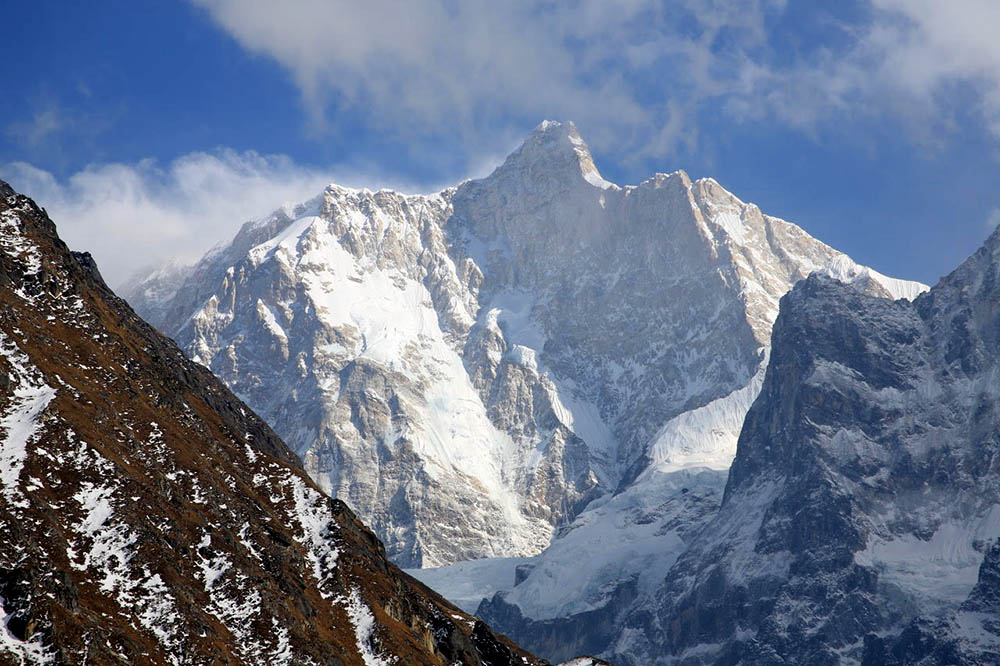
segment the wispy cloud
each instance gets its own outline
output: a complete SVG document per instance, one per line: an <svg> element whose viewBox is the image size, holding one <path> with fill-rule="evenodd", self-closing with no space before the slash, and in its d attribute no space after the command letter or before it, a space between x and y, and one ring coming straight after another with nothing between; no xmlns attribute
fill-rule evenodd
<svg viewBox="0 0 1000 666"><path fill-rule="evenodd" d="M1000 23L1000 4L991 0L965 0L942 3L931 0L874 0L881 16L866 38L866 46L882 59L881 80L910 93L917 99L936 108L948 105L952 85L956 83L969 86L974 92L973 99L994 135L1000 137L1000 42L996 38L996 28Z"/></svg>
<svg viewBox="0 0 1000 666"><path fill-rule="evenodd" d="M6 129L6 133L18 142L31 148L37 147L57 132L65 127L65 122L62 114L55 105L49 105L38 110L27 120L12 122Z"/></svg>
<svg viewBox="0 0 1000 666"><path fill-rule="evenodd" d="M45 81L26 84L26 90L22 90L21 104L12 104L5 124L0 127L0 149L5 148L4 144L18 147L15 154L30 155L30 159L57 170L64 169L73 154L82 152L94 159L101 154L108 134L123 113L123 104L119 101L109 101L92 93L83 81L79 81L71 88L56 90Z"/></svg>
<svg viewBox="0 0 1000 666"><path fill-rule="evenodd" d="M220 241L228 240L244 221L266 214L286 202L299 202L317 194L329 179L321 172L295 165L287 157L223 150L213 153L191 153L162 167L149 159L135 164L108 164L91 166L61 181L48 172L22 162L0 166L0 177L44 205L57 225L62 237L72 249L92 251L110 285L119 285L138 270L167 259L193 260Z"/></svg>
<svg viewBox="0 0 1000 666"><path fill-rule="evenodd" d="M696 98L710 93L701 89L706 82L720 88L722 83L701 79L712 63L706 56L715 37L728 28L737 42L761 40L763 8L775 4L766 0L752 2L749 11L723 11L723 3L713 3L709 12L693 1L670 8L641 0L614 2L589 0L573 3L504 2L432 0L404 3L382 0L360 3L304 0L284 5L279 12L267 0L196 0L216 22L248 50L270 56L287 68L299 86L313 126L322 126L337 111L358 111L374 126L410 139L413 135L454 132L474 143L486 130L510 120L524 128L545 117L574 118L592 141L609 143L666 124L674 110L643 97L663 98L668 87L673 101L698 88ZM634 136L634 145L645 143L648 136Z"/></svg>
<svg viewBox="0 0 1000 666"><path fill-rule="evenodd" d="M589 0L561 3L426 0L403 3L384 0L365 2L302 0L282 4L280 12L267 0L193 0L246 49L271 57L288 69L297 83L313 126L320 127L338 111L355 111L373 126L406 139L448 131L465 136L472 151L482 150L481 135L506 123L525 126L543 117L576 118L591 142L602 148L617 146L624 152L664 155L679 147L696 150L702 114L720 111L735 120L777 122L809 133L818 127L835 127L856 115L886 115L930 137L955 111L950 87L963 86L971 92L980 120L1000 138L1000 43L991 32L1000 22L1000 6L992 0L872 0L847 20L817 9L810 20L825 22L826 36L813 44L791 40L782 21L788 8L782 0L707 1Z"/></svg>

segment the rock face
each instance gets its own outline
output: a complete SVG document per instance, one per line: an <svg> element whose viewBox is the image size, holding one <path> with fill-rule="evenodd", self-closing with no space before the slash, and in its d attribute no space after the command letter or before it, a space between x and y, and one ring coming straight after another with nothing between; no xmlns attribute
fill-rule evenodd
<svg viewBox="0 0 1000 666"><path fill-rule="evenodd" d="M0 181L0 632L0 664L310 664L321 665L445 664L544 665L387 562L382 545L341 501L329 498L305 474L296 458L271 429L205 369L189 361L173 343L142 321L105 286L90 256L69 252L43 211Z"/></svg>
<svg viewBox="0 0 1000 666"><path fill-rule="evenodd" d="M726 476L721 470L691 469L645 476L627 491L587 509L569 527L564 528L545 552L520 564L529 570L526 576L506 576L500 589L489 598L468 606L479 617L551 659L562 659L580 653L604 655L620 640L627 617L633 612L648 605L680 553L718 509ZM451 598L455 565L439 569L416 571L412 573ZM475 568L465 580L477 580Z"/></svg>
<svg viewBox="0 0 1000 666"><path fill-rule="evenodd" d="M995 233L984 247L929 292L911 302L876 299L821 275L804 280L782 300L763 389L747 415L718 515L693 539L669 572L651 604L631 614L612 652L618 664L1000 664L998 537L1000 533L1000 378L1000 233Z"/></svg>
<svg viewBox="0 0 1000 666"><path fill-rule="evenodd" d="M245 225L229 247L213 252L184 274L161 272L126 295L135 308L218 376L267 420L301 457L319 486L347 502L384 539L391 559L405 567L434 566L477 558L536 556L595 499L626 490L647 470L668 471L698 465L722 471L730 465L741 420L758 389L779 299L794 283L816 270L832 273L884 295L913 297L922 287L865 270L792 224L763 214L708 179L693 182L682 172L659 174L637 186L620 187L601 179L585 144L571 124L545 122L491 176L425 197L331 186L314 200Z"/></svg>

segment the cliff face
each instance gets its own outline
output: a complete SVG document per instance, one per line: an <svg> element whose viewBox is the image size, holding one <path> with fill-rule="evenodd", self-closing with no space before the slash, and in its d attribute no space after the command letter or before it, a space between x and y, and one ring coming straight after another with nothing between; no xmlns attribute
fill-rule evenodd
<svg viewBox="0 0 1000 666"><path fill-rule="evenodd" d="M0 182L0 619L0 664L454 664L543 664L390 565L380 542L341 501L325 496L274 432L206 369L188 360L174 344L146 324L105 286L90 256L69 252L44 211Z"/></svg>
<svg viewBox="0 0 1000 666"><path fill-rule="evenodd" d="M1000 660L1000 618L997 614L997 539L1000 534L1000 386L997 359L1000 337L1000 237L995 233L984 247L929 292L910 302L872 298L822 275L808 278L783 299L773 335L771 357L761 393L746 417L720 511L678 559L650 606L632 614L617 648L620 663L745 664L993 664Z"/></svg>

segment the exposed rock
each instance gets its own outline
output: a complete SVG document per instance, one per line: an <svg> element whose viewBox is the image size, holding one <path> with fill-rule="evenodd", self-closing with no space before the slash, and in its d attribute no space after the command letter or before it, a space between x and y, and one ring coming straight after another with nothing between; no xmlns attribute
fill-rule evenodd
<svg viewBox="0 0 1000 666"><path fill-rule="evenodd" d="M89 256L69 252L42 210L0 183L0 272L7 278L0 295L0 664L311 664L328 666L400 664L545 665L392 566L376 536L361 524L344 503L324 495L275 433L206 369L189 361L177 346L141 320L105 286Z"/></svg>
<svg viewBox="0 0 1000 666"><path fill-rule="evenodd" d="M616 664L991 664L1000 662L1000 623L997 614L997 539L1000 534L1000 423L997 350L1000 345L1000 234L994 234L984 247L929 292L911 302L876 299L824 276L811 276L782 299L764 385L743 426L720 512L693 540L666 577L655 604L631 615L613 653Z"/></svg>

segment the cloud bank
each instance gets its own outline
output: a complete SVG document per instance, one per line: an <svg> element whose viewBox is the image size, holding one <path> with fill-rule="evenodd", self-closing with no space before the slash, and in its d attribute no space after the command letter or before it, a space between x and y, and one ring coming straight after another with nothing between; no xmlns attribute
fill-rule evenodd
<svg viewBox="0 0 1000 666"><path fill-rule="evenodd" d="M268 0L192 0L245 49L274 59L288 70L299 88L312 124L320 126L338 113L354 111L372 126L406 137L457 131L470 140L507 121L523 128L544 117L573 118L597 147L620 146L624 152L661 156L680 146L696 148L701 114L722 112L731 119L778 122L808 131L866 114L890 114L925 138L942 129L957 109L956 87L969 96L978 118L1000 138L1000 42L992 33L1000 21L1000 5L993 0L875 0L802 10L781 0L704 1L584 0L565 2L416 0L405 3L383 0L356 3L345 0L301 0L285 3L278 12Z"/></svg>
<svg viewBox="0 0 1000 666"><path fill-rule="evenodd" d="M221 150L214 153L191 153L162 167L149 159L135 164L116 163L90 166L60 182L50 173L23 162L0 166L0 177L45 206L67 244L74 249L93 253L106 280L116 288L138 271L167 260L192 261L219 242L230 239L242 223L276 209L285 202L299 202L317 194L328 181L329 175L294 165L287 157Z"/></svg>

